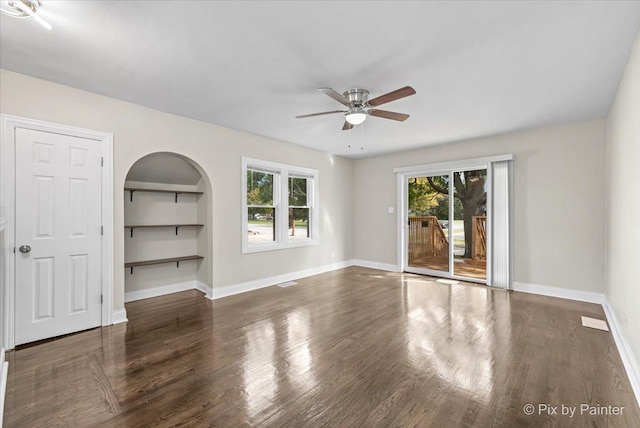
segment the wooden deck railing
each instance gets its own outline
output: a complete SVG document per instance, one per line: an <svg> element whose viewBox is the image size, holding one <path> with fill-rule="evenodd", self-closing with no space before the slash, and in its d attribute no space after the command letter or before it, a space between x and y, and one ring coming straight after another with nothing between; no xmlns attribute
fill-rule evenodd
<svg viewBox="0 0 640 428"><path fill-rule="evenodd" d="M436 216L418 216L409 218L408 242L409 250L409 262L415 261L427 257L448 257L449 246L447 237ZM472 221L472 260L485 260L487 255L486 236L486 216L473 216Z"/></svg>
<svg viewBox="0 0 640 428"><path fill-rule="evenodd" d="M448 257L448 240L436 216L419 216L417 217L409 217L408 244L409 248L409 262L421 259L425 257Z"/></svg>
<svg viewBox="0 0 640 428"><path fill-rule="evenodd" d="M472 227L472 259L486 259L486 216L473 216Z"/></svg>

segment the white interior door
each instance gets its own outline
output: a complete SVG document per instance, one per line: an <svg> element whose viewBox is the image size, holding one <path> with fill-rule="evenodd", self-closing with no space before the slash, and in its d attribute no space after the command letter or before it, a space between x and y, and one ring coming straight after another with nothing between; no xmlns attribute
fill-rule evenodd
<svg viewBox="0 0 640 428"><path fill-rule="evenodd" d="M99 141L58 134L18 128L15 135L16 165L15 229L16 237L15 286L15 345L21 344L95 327L101 325L101 149Z"/></svg>

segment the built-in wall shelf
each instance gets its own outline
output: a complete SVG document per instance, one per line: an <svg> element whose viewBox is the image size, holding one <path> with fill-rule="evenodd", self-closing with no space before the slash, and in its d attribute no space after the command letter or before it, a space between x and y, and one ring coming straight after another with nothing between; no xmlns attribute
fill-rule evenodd
<svg viewBox="0 0 640 428"><path fill-rule="evenodd" d="M184 261L199 260L204 259L204 256L194 255L189 256L173 257L172 258L156 259L142 261L132 262L125 263L125 268L130 268L130 273L133 274L134 267L146 266L151 265L170 263L176 262L176 267L179 267L180 262Z"/></svg>
<svg viewBox="0 0 640 428"><path fill-rule="evenodd" d="M178 194L184 194L201 195L205 192L197 191L184 191L180 190L160 189L149 189L143 188L125 187L124 190L130 192L130 202L133 202L133 193L137 191L141 192L164 193L171 193L175 194L175 202L178 203Z"/></svg>
<svg viewBox="0 0 640 428"><path fill-rule="evenodd" d="M175 234L178 235L178 229L181 227L203 227L203 224L161 224L163 225L158 224L154 225L149 224L147 225L124 225L125 229L130 228L130 236L133 237L133 233L134 229L139 228L175 228Z"/></svg>

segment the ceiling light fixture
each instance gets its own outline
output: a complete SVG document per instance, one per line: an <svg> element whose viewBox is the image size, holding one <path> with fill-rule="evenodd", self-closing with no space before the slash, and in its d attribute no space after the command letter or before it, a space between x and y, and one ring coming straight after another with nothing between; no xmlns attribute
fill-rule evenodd
<svg viewBox="0 0 640 428"><path fill-rule="evenodd" d="M50 31L53 27L36 13L41 6L39 0L11 0L13 1L3 2L7 7L0 8L0 12L10 16L21 18L31 17L46 29Z"/></svg>
<svg viewBox="0 0 640 428"><path fill-rule="evenodd" d="M357 125L361 124L367 119L368 115L364 110L360 108L357 108L352 111L345 114L345 120L352 125Z"/></svg>

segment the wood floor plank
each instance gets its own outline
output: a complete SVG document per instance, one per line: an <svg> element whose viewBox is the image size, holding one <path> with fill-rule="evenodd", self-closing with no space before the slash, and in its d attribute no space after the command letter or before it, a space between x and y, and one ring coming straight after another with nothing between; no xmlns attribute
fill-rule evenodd
<svg viewBox="0 0 640 428"><path fill-rule="evenodd" d="M126 304L129 323L79 333L8 353L10 371L5 409L6 427L72 426L139 427L158 426L271 427L425 427L602 426L621 427L640 426L640 412L610 332L581 327L580 316L604 319L602 308L597 305L493 289L473 284L443 285L428 277L352 267L299 280L297 285L287 288L271 287L210 302L194 290ZM559 406L602 405L625 406L622 416L541 414L525 415L523 408L525 404Z"/></svg>

